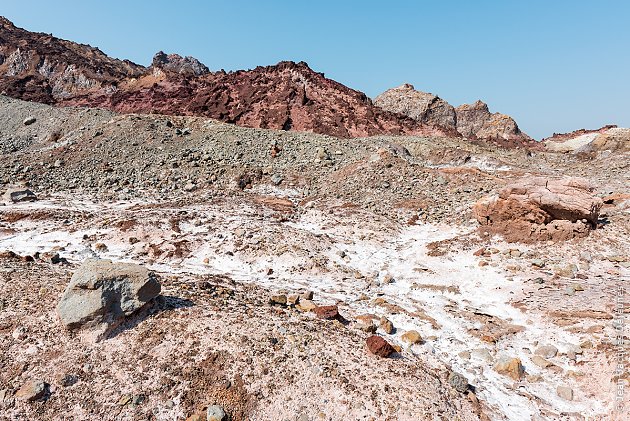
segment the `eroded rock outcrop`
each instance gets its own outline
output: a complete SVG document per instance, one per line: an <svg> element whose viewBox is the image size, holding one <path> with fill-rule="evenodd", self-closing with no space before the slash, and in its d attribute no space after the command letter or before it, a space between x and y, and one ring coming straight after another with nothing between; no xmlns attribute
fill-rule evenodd
<svg viewBox="0 0 630 421"><path fill-rule="evenodd" d="M464 137L475 140L490 140L503 146L509 146L522 145L535 146L533 139L521 131L515 121L511 117L504 114L490 112L487 105L480 101L470 104L465 104L455 108L444 100L433 94L417 91L411 84L404 84L396 88L390 89L375 98L374 103L384 110L402 115L423 123L444 128Z"/></svg>
<svg viewBox="0 0 630 421"><path fill-rule="evenodd" d="M529 177L517 181L503 188L497 196L485 197L474 205L473 211L483 233L502 235L509 242L531 242L548 240L559 241L585 236L596 227L602 200L593 194L594 188L587 180L569 177L554 179L543 177Z"/></svg>
<svg viewBox="0 0 630 421"><path fill-rule="evenodd" d="M455 109L457 120L457 129L459 133L468 138L505 140L508 141L529 141L532 139L520 130L514 119L507 115L499 113L490 113L488 105L481 101L477 101L472 104L465 104L461 105Z"/></svg>
<svg viewBox="0 0 630 421"><path fill-rule="evenodd" d="M125 318L140 309L160 294L161 288L158 275L137 264L114 262L109 260L87 259L74 273L57 307L57 312L61 321L68 329L93 328L103 332L121 323Z"/></svg>
<svg viewBox="0 0 630 421"><path fill-rule="evenodd" d="M570 133L562 134L555 133L550 138L543 139L543 143L546 149L553 152L584 153L599 152L599 151L626 152L630 151L630 128L619 128L613 125L609 125L596 130L586 130L582 129Z"/></svg>
<svg viewBox="0 0 630 421"><path fill-rule="evenodd" d="M404 115L427 124L443 127L449 129L456 129L456 122L455 109L447 102L433 94L415 90L414 86L410 84L404 84L398 87L390 89L377 96L374 100L374 104L388 111Z"/></svg>
<svg viewBox="0 0 630 421"><path fill-rule="evenodd" d="M49 34L31 32L16 27L6 18L0 16L0 58L0 91L11 97L51 104L61 99L70 97L78 92L93 91L112 92L118 89L120 83L128 79L138 77L144 72L145 68L129 61L110 58L97 48L59 39Z"/></svg>

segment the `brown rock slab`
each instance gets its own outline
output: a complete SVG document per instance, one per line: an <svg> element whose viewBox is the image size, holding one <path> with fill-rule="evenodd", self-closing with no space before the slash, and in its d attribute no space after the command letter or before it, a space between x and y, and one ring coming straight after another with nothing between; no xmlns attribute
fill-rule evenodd
<svg viewBox="0 0 630 421"><path fill-rule="evenodd" d="M394 333L395 329L393 324L390 320L385 317L381 317L380 322L379 320L379 325L384 332L388 334L390 334Z"/></svg>
<svg viewBox="0 0 630 421"><path fill-rule="evenodd" d="M305 299L301 299L297 305L296 304L296 309L297 309L304 312L308 312L313 310L318 306L310 300Z"/></svg>
<svg viewBox="0 0 630 421"><path fill-rule="evenodd" d="M570 401L574 400L573 399L573 391L570 387L564 386L558 386L557 389L557 395L563 399Z"/></svg>
<svg viewBox="0 0 630 421"><path fill-rule="evenodd" d="M318 318L328 320L332 320L340 318L340 315L338 311L338 307L335 305L328 306L318 306L311 310L315 313Z"/></svg>
<svg viewBox="0 0 630 421"><path fill-rule="evenodd" d="M509 242L561 241L588 235L591 229L597 226L599 211L603 203L601 199L594 195L594 187L585 179L570 177L553 178L549 177L524 177L500 190L499 195L482 198L473 206L473 213L480 224L482 233L502 235Z"/></svg>
<svg viewBox="0 0 630 421"><path fill-rule="evenodd" d="M542 357L538 355L535 355L531 357L532 364L533 363L542 368L546 368L552 365L554 365L553 364Z"/></svg>

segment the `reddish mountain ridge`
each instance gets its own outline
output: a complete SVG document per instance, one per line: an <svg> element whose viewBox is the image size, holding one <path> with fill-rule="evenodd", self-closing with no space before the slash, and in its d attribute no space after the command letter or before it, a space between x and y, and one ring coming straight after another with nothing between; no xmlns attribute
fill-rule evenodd
<svg viewBox="0 0 630 421"><path fill-rule="evenodd" d="M211 72L194 58L158 52L149 68L124 60L112 59L96 48L59 39L47 34L30 32L16 27L7 19L0 17L0 92L15 98L57 105L79 105L108 108L117 111L205 116L248 127L309 131L341 137L356 137L380 134L411 134L441 136L458 136L454 130L425 124L406 117L385 111L374 105L366 95L327 78L309 68L306 63L282 62L274 66L260 67L248 71L226 72Z"/></svg>

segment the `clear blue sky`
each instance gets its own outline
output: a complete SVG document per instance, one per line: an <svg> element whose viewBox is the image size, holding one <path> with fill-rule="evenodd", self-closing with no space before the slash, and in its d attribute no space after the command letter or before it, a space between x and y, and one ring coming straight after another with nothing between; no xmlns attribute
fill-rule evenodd
<svg viewBox="0 0 630 421"><path fill-rule="evenodd" d="M582 0L425 1L321 0L302 1L276 0L141 1L1 0L0 13L21 27L98 47L109 55L148 65L154 53L160 50L195 56L212 69L236 70L271 64L283 60L306 61L315 70L373 97L387 89L409 81L418 89L438 94L455 106L482 98L492 110L512 115L524 131L537 138L580 128L596 128L608 123L630 127L630 1Z"/></svg>

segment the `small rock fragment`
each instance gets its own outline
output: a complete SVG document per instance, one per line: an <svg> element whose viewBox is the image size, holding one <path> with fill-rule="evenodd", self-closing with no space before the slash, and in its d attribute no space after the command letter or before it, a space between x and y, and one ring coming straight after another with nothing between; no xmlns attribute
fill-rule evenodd
<svg viewBox="0 0 630 421"><path fill-rule="evenodd" d="M16 393L15 397L19 400L32 402L43 399L46 395L48 391L48 384L40 380L33 380L25 383L20 388Z"/></svg>
<svg viewBox="0 0 630 421"><path fill-rule="evenodd" d="M534 353L544 358L552 358L556 356L558 352L558 350L555 346L551 345L544 345L537 348Z"/></svg>
<svg viewBox="0 0 630 421"><path fill-rule="evenodd" d="M299 295L297 294L289 294L291 295L287 295L287 302L286 300L287 305L294 306L298 304L299 302Z"/></svg>
<svg viewBox="0 0 630 421"><path fill-rule="evenodd" d="M542 357L538 355L534 355L530 358L532 362L533 363L542 368L546 368L552 365L554 365L553 364Z"/></svg>
<svg viewBox="0 0 630 421"><path fill-rule="evenodd" d="M517 381L521 379L524 373L524 370L520 359L517 358L503 357L495 364L494 369L499 373L507 376Z"/></svg>
<svg viewBox="0 0 630 421"><path fill-rule="evenodd" d="M574 400L573 399L573 391L570 387L564 386L558 386L557 389L557 395L563 399L570 401Z"/></svg>
<svg viewBox="0 0 630 421"><path fill-rule="evenodd" d="M338 311L338 307L335 305L331 305L329 306L318 306L313 309L313 313L314 312L318 318L323 319L329 320L338 319L340 315Z"/></svg>
<svg viewBox="0 0 630 421"><path fill-rule="evenodd" d="M464 393L468 390L469 386L468 380L462 375L456 372L451 371L448 378L449 383L460 393Z"/></svg>
<svg viewBox="0 0 630 421"><path fill-rule="evenodd" d="M287 304L287 296L284 294L275 294L277 295L272 295L270 299L271 304L282 305L284 305L283 306Z"/></svg>
<svg viewBox="0 0 630 421"><path fill-rule="evenodd" d="M304 299L300 299L299 303L296 305L296 309L297 309L303 312L307 312L311 311L317 307L317 305L310 300Z"/></svg>
<svg viewBox="0 0 630 421"><path fill-rule="evenodd" d="M384 332L388 334L390 334L394 333L395 329L392 322L390 320L383 316L379 321L379 325Z"/></svg>
<svg viewBox="0 0 630 421"><path fill-rule="evenodd" d="M224 410L221 406L216 405L212 405L207 408L207 421L224 421L226 418L226 414Z"/></svg>
<svg viewBox="0 0 630 421"><path fill-rule="evenodd" d="M404 333L401 337L402 341L412 345L417 344L422 342L422 338L420 334L415 330L411 330Z"/></svg>
<svg viewBox="0 0 630 421"><path fill-rule="evenodd" d="M300 294L300 299L308 300L312 300L314 295L314 294L312 291L308 290Z"/></svg>
<svg viewBox="0 0 630 421"><path fill-rule="evenodd" d="M15 189L7 191L7 195L11 202L16 203L30 201L28 202L36 201L37 197L31 190L27 189Z"/></svg>
<svg viewBox="0 0 630 421"><path fill-rule="evenodd" d="M29 116L23 120L23 124L26 126L30 125L36 122L36 118L32 116Z"/></svg>

